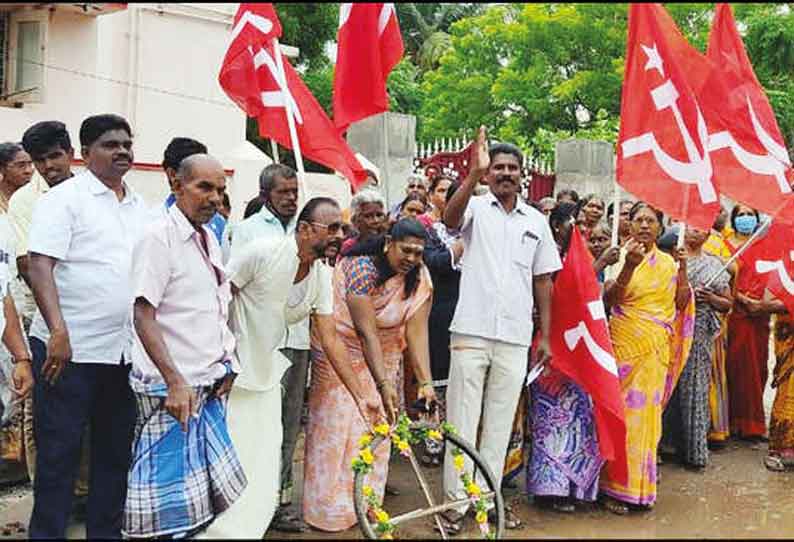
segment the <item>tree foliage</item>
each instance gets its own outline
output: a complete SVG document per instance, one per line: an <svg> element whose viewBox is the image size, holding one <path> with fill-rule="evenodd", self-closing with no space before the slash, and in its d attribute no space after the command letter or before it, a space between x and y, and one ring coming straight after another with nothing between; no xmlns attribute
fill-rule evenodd
<svg viewBox="0 0 794 542"><path fill-rule="evenodd" d="M450 28L450 47L440 59L438 67L423 75L420 139L430 140L436 137L454 137L481 124L487 125L493 138L512 141L540 157L550 157L555 141L573 136L602 139L614 142L617 136L626 39L628 6L624 4L505 4L489 6L483 13L454 22ZM776 4L735 5L735 14L754 68L772 103L780 125L790 145L794 139L794 9ZM713 4L670 4L665 5L685 35L695 47L705 52L713 13Z"/></svg>
<svg viewBox="0 0 794 542"><path fill-rule="evenodd" d="M281 42L298 48L300 53L296 64L312 67L317 65L322 66L329 62L325 54L325 46L327 42L335 40L337 31L339 16L339 3L276 3L275 7L283 29Z"/></svg>

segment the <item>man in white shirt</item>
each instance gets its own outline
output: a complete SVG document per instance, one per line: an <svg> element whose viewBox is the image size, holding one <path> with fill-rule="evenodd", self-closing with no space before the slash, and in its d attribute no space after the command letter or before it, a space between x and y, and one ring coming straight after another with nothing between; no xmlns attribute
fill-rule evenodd
<svg viewBox="0 0 794 542"><path fill-rule="evenodd" d="M228 433L223 396L230 390L239 367L233 352L235 341L228 324L228 304L231 298L229 279L222 267L220 247L209 223L221 203L226 184L222 164L205 154L195 154L183 160L175 174L172 186L175 199L166 216L154 222L136 245L133 253L134 337L130 382L137 401L137 419L122 531L127 538L183 537L192 535L229 508L246 487L246 479Z"/></svg>
<svg viewBox="0 0 794 542"><path fill-rule="evenodd" d="M300 422L306 389L310 356L309 318L290 323L279 347L291 364L282 379L282 421L284 436L282 446L281 507L273 523L289 531L300 531L305 527L299 519L288 512L292 497L292 461L300 428ZM297 173L290 167L283 164L270 164L264 168L260 175L260 195L265 202L259 211L235 226L231 249L231 259L245 249L250 242L261 239L282 239L293 234L296 227L298 192Z"/></svg>
<svg viewBox="0 0 794 542"><path fill-rule="evenodd" d="M80 127L80 139L86 171L55 187L42 196L35 207L29 239L29 274L38 309L29 332L36 382L34 390L34 431L38 447L33 511L29 529L30 538L64 538L70 512L84 426L88 423L91 433L91 470L87 516L87 538L119 538L135 416L135 403L128 382L129 365L124 355L129 346L132 297L131 272L133 247L150 214L142 199L122 180L133 164L131 128L126 120L116 115L107 114L88 117Z"/></svg>
<svg viewBox="0 0 794 542"><path fill-rule="evenodd" d="M472 154L470 173L448 203L444 217L447 227L460 229L464 243L464 255L459 299L450 329L451 360L447 398L447 418L468 442L477 442L477 428L482 423L478 449L495 476L497 491L500 485L511 428L527 369L527 359L533 333L533 302L537 298L541 327L536 358L544 362L549 355L550 312L552 287L551 274L562 266L550 228L543 214L523 202L519 196L522 158L520 151L513 145L501 144L486 149L485 129L481 127ZM449 498L466 498L448 448L445 460L444 486ZM484 175L491 190L484 195L472 197L478 182ZM506 511L507 528L518 528L521 522L510 511ZM459 525L460 514L448 513L445 519Z"/></svg>
<svg viewBox="0 0 794 542"><path fill-rule="evenodd" d="M248 479L248 486L239 501L207 529L203 536L218 539L236 538L261 539L268 527L278 504L282 431L280 382L289 362L277 347L283 339L287 324L310 317L317 328L323 348L359 407L359 412L373 424L379 413L379 405L362 399L363 394L349 361L346 348L337 338L333 316L332 271L321 260L329 243L342 238L341 212L337 203L329 198L313 198L303 208L293 234L283 238L261 238L251 242L233 256L228 265L232 283L231 325L237 342L237 352L242 370L231 392L228 409L229 431Z"/></svg>

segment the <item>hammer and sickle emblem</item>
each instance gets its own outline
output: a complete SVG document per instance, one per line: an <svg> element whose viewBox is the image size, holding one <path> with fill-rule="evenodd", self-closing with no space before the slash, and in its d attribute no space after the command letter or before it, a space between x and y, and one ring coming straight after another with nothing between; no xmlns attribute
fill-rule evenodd
<svg viewBox="0 0 794 542"><path fill-rule="evenodd" d="M584 321L580 321L575 327L569 329L564 332L564 338L566 345L570 351L574 350L580 341L584 342L585 346L594 359L606 370L612 374L618 377L617 365L614 357L597 343L592 336L587 325ZM588 309L591 315L594 320L605 320L606 317L603 303L599 300L588 303Z"/></svg>

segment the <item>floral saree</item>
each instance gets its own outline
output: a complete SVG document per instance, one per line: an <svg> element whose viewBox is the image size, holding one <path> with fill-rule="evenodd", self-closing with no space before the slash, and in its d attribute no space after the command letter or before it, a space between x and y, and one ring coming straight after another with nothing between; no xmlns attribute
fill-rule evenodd
<svg viewBox="0 0 794 542"><path fill-rule="evenodd" d="M353 475L351 464L359 449L358 440L368 429L358 412L355 402L334 370L322 349L314 343L312 349L311 386L309 392L309 418L305 433L303 511L305 521L314 527L327 531L342 531L357 523L353 501ZM335 265L333 280L336 331L346 347L354 371L365 394L379 401L379 395L363 354L362 347L346 302L347 292L371 295L375 310L377 329L387 376L392 379L397 390L403 351L406 347L405 324L432 294L432 282L425 266L421 268L419 285L409 299L404 299L404 280L402 275L393 276L384 283L376 286L377 273L370 257L345 257ZM375 463L367 482L381 499L385 488L391 442L385 441L374 451Z"/></svg>
<svg viewBox="0 0 794 542"><path fill-rule="evenodd" d="M662 433L662 414L680 375L690 350L693 332L695 304L692 295L685 310L677 312L675 304L677 277L677 266L672 257L654 247L635 270L619 305L612 307L610 330L626 409L628 473L628 481L625 485L611 478L607 469L601 472L601 490L614 498L631 504L650 505L656 501L656 463L657 447Z"/></svg>

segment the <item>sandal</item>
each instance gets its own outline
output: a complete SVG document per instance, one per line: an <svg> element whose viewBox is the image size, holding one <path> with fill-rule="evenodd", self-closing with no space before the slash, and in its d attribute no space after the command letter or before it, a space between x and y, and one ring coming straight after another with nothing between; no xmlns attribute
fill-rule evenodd
<svg viewBox="0 0 794 542"><path fill-rule="evenodd" d="M520 518L514 513L510 507L505 506L504 510L505 520L504 527L509 530L519 529L523 524ZM488 517L490 522L496 523L496 509L492 508L488 513Z"/></svg>
<svg viewBox="0 0 794 542"><path fill-rule="evenodd" d="M628 515L629 510L628 506L624 503L614 498L609 496L605 496L603 503L604 507L609 511L617 515Z"/></svg>
<svg viewBox="0 0 794 542"><path fill-rule="evenodd" d="M572 513L576 511L575 505L570 502L565 498L555 498L552 504L552 509L558 512L567 514Z"/></svg>
<svg viewBox="0 0 794 542"><path fill-rule="evenodd" d="M779 455L775 454L768 454L763 462L768 470L776 472L786 472L786 467L782 459Z"/></svg>
<svg viewBox="0 0 794 542"><path fill-rule="evenodd" d="M465 517L465 515L460 513L455 510L448 510L437 514L447 534L454 535L459 534L462 528ZM433 522L435 532L441 532L435 522Z"/></svg>
<svg viewBox="0 0 794 542"><path fill-rule="evenodd" d="M302 533L309 532L309 526L303 522L302 519L294 515L285 509L279 509L276 513L271 523L271 528L277 531L295 533Z"/></svg>

